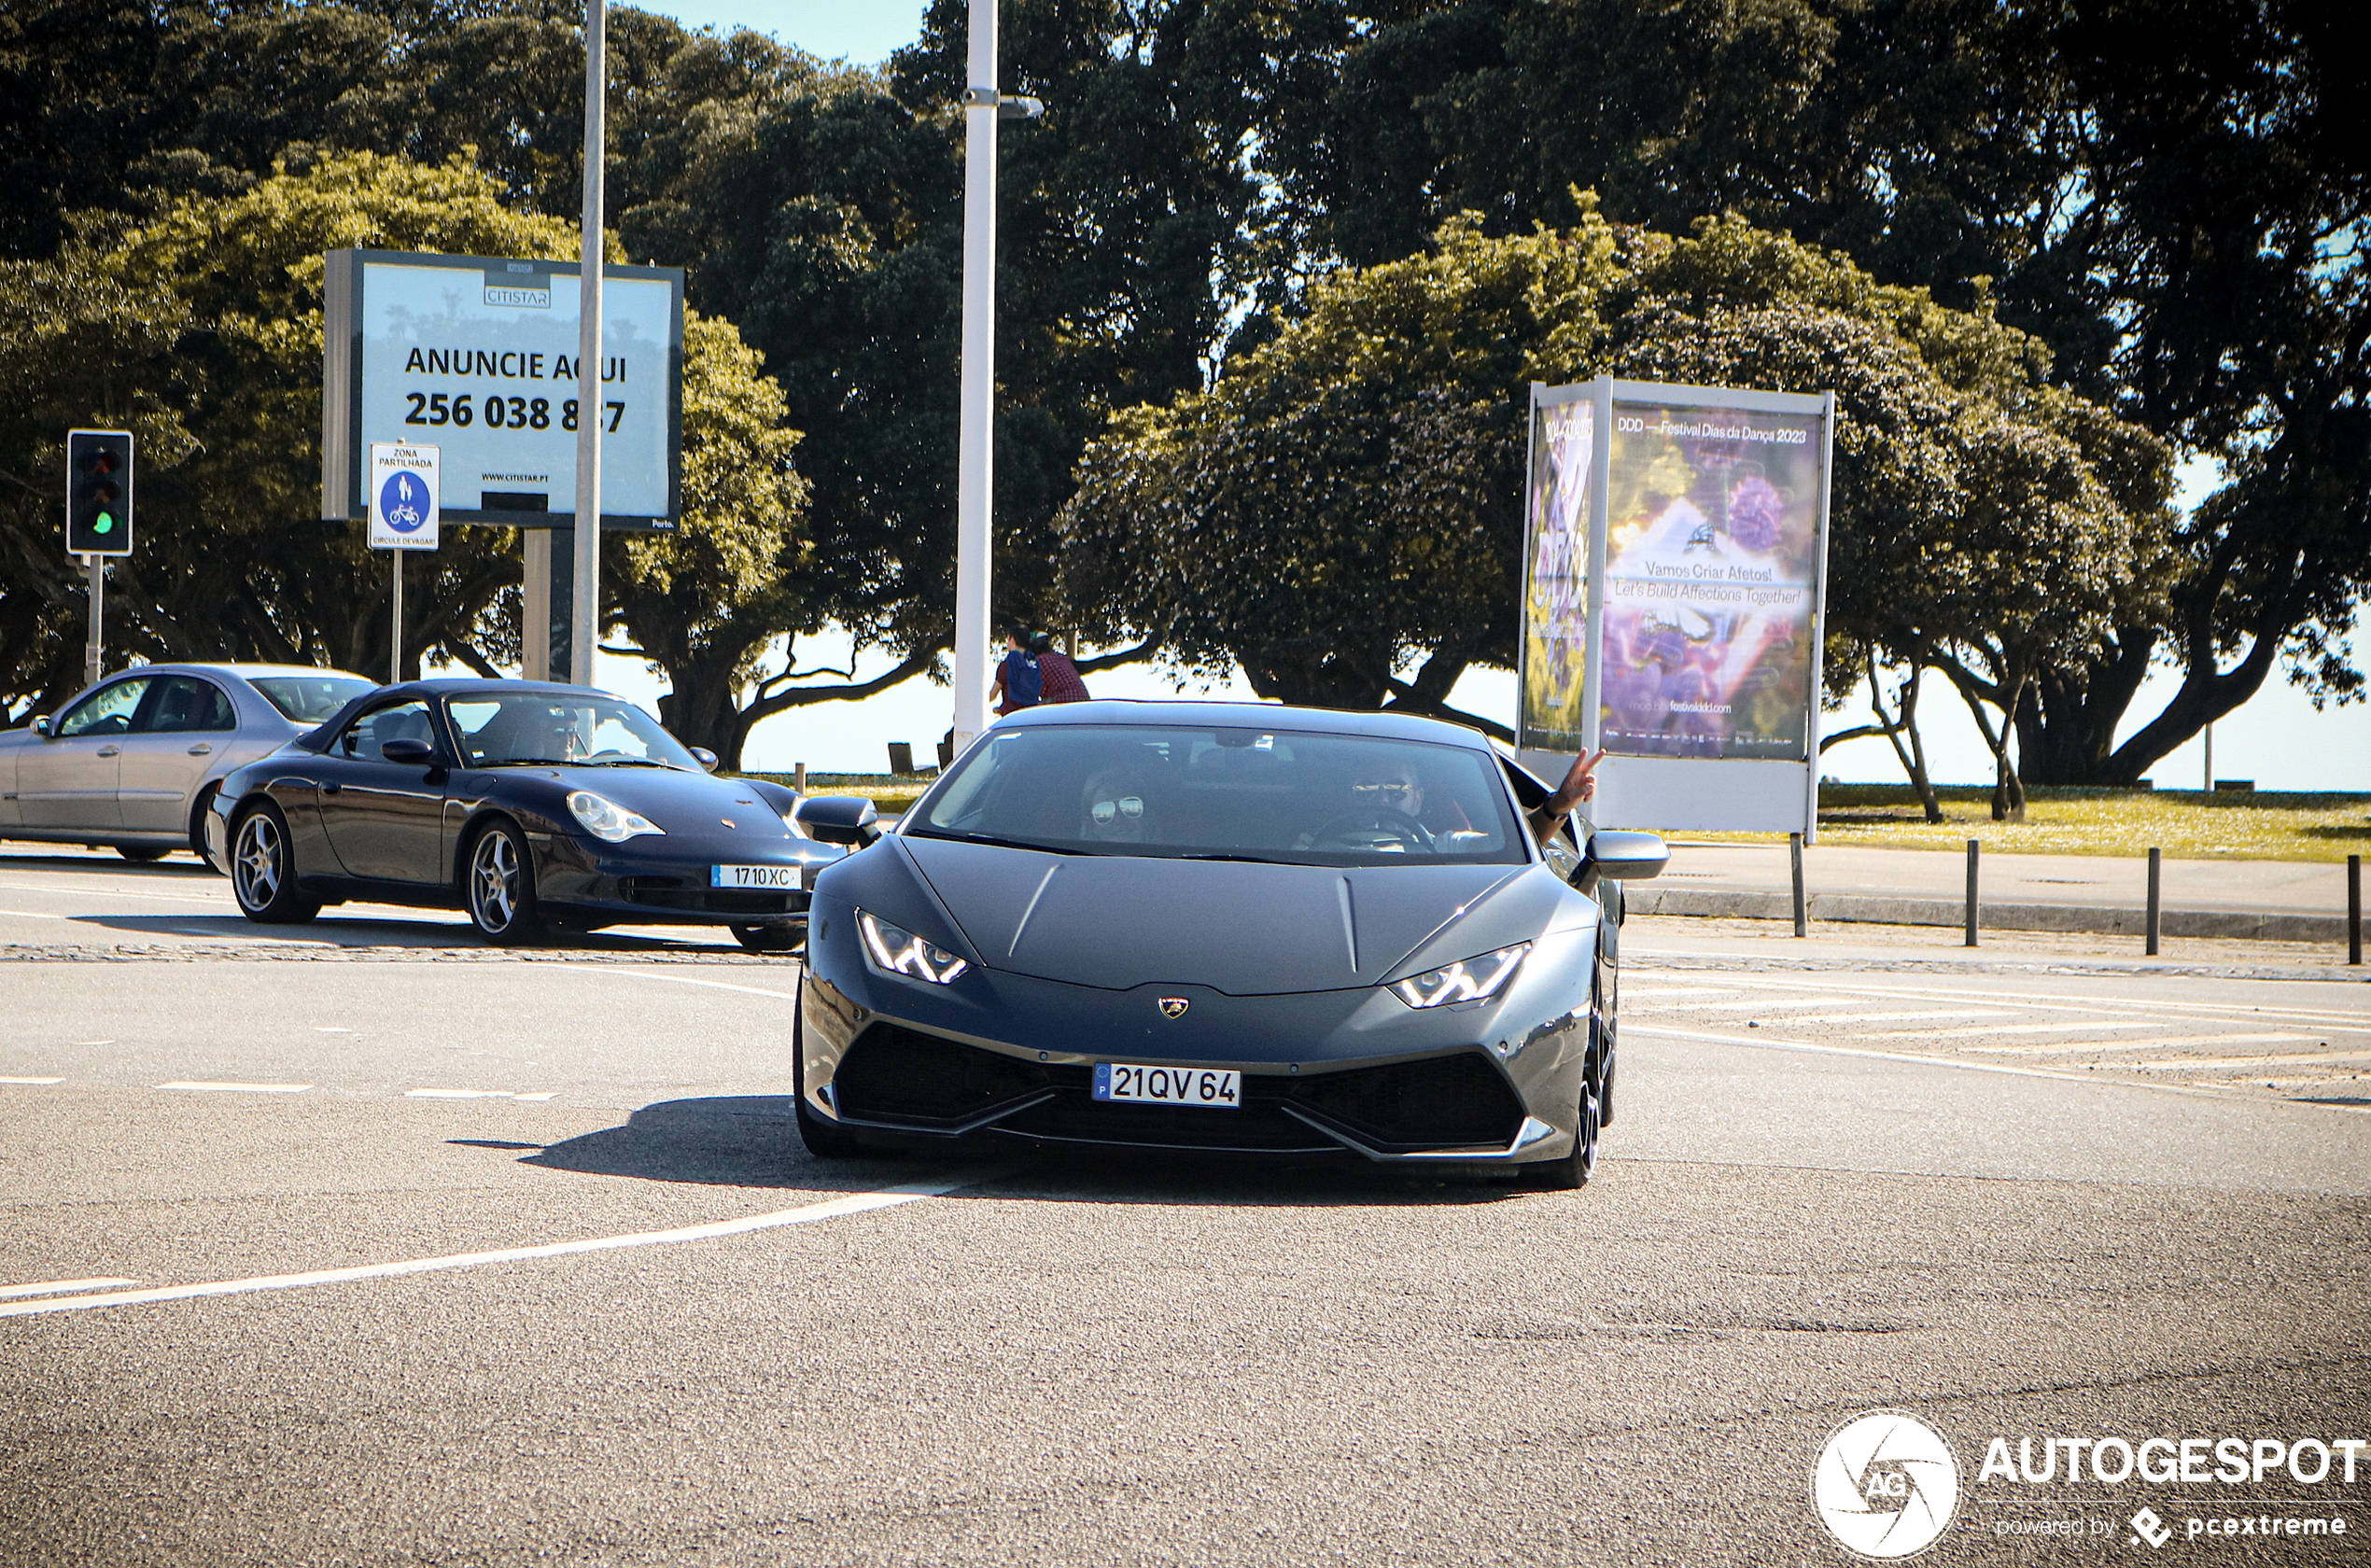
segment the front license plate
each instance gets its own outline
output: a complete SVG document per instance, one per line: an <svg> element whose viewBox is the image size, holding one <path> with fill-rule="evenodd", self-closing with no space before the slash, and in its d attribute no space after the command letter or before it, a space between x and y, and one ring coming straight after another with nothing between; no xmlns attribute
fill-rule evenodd
<svg viewBox="0 0 2371 1568"><path fill-rule="evenodd" d="M1098 1063L1095 1069L1093 1098L1102 1101L1142 1102L1229 1109L1241 1107L1241 1071L1104 1063Z"/></svg>
<svg viewBox="0 0 2371 1568"><path fill-rule="evenodd" d="M721 889L797 889L800 886L801 868L795 866L732 865L712 866L711 887Z"/></svg>

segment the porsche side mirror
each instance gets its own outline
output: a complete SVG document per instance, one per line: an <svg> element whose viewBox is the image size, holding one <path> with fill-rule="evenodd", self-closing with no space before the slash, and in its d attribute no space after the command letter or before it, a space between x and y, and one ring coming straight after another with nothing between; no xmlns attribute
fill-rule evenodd
<svg viewBox="0 0 2371 1568"><path fill-rule="evenodd" d="M433 765L437 758L437 749L429 741L416 737L402 737L386 741L381 748L382 758L388 763L408 765Z"/></svg>
<svg viewBox="0 0 2371 1568"><path fill-rule="evenodd" d="M798 803L793 818L810 838L856 849L865 848L882 836L874 802L861 796L831 795L810 797Z"/></svg>
<svg viewBox="0 0 2371 1568"><path fill-rule="evenodd" d="M1663 840L1654 833L1599 829L1590 836L1586 857L1586 868L1603 878L1623 881L1652 878L1663 873L1668 863L1669 850Z"/></svg>
<svg viewBox="0 0 2371 1568"><path fill-rule="evenodd" d="M37 715L32 721L31 727L34 732L45 739L53 738L51 718L48 715Z"/></svg>
<svg viewBox="0 0 2371 1568"><path fill-rule="evenodd" d="M689 749L690 754L705 771L713 773L718 765L719 759L716 753L705 748L694 747Z"/></svg>

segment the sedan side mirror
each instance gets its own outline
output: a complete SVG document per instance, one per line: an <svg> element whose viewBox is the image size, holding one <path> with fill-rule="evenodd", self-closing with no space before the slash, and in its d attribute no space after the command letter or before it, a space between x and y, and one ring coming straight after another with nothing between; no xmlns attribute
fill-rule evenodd
<svg viewBox="0 0 2371 1568"><path fill-rule="evenodd" d="M1663 873L1670 854L1663 838L1653 833L1600 829L1590 835L1586 861L1587 869L1603 878L1623 881L1652 878Z"/></svg>
<svg viewBox="0 0 2371 1568"><path fill-rule="evenodd" d="M51 718L48 715L37 715L32 720L31 728L35 734L46 739L53 738Z"/></svg>
<svg viewBox="0 0 2371 1568"><path fill-rule="evenodd" d="M437 749L428 741L415 737L403 737L387 740L380 749L382 758L388 763L411 765L434 765L437 760Z"/></svg>
<svg viewBox="0 0 2371 1568"><path fill-rule="evenodd" d="M854 849L865 848L882 836L874 802L860 796L833 795L810 797L798 803L793 817L808 836L820 842L845 846Z"/></svg>
<svg viewBox="0 0 2371 1568"><path fill-rule="evenodd" d="M693 747L689 749L690 754L705 771L713 773L720 763L717 754L708 749L700 747Z"/></svg>

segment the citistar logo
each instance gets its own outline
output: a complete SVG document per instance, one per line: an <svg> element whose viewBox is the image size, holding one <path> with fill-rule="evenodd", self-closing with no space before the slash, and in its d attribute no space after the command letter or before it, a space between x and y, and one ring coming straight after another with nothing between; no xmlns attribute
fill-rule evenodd
<svg viewBox="0 0 2371 1568"><path fill-rule="evenodd" d="M1875 1410L1849 1421L1833 1433L1819 1450L1812 1479L1812 1500L1821 1520L1838 1542L1859 1557L1880 1561L1904 1559L1924 1550L1942 1535L1955 1513L1958 1493L1958 1468L1949 1447L1937 1432L1915 1416L1901 1411Z"/></svg>

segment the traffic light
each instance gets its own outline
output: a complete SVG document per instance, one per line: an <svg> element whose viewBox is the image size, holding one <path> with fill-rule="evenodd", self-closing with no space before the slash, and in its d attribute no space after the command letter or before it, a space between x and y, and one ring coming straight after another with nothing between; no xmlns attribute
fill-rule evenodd
<svg viewBox="0 0 2371 1568"><path fill-rule="evenodd" d="M133 548L133 435L123 431L77 429L68 433L67 551L74 555L129 555Z"/></svg>

